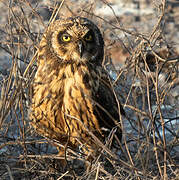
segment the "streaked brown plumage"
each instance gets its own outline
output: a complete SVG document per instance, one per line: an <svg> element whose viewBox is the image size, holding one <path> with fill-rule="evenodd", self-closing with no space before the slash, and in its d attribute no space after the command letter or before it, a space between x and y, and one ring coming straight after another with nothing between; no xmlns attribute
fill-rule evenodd
<svg viewBox="0 0 179 180"><path fill-rule="evenodd" d="M33 85L33 93L30 118L32 119L32 124L38 133L51 139L57 140L63 145L67 143L74 148L78 147L80 143L84 144L83 150L86 155L90 152L95 153L99 147L90 134L89 131L93 133L99 140L104 141L107 133L105 133L104 129L108 129L109 131L116 126L116 122L119 122L119 118L118 107L106 72L102 66L104 42L101 34L97 26L87 19L78 17L62 20L58 20L49 26L47 30L44 34L39 47L37 64L38 68ZM118 127L117 135L120 140L122 136L121 129ZM60 148L61 154L64 154L64 150ZM125 114L123 110L120 106L121 113Z"/></svg>

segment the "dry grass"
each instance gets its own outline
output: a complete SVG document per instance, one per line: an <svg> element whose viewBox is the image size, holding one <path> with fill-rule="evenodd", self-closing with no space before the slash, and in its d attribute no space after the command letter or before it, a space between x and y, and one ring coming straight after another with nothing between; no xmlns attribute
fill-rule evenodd
<svg viewBox="0 0 179 180"><path fill-rule="evenodd" d="M179 176L179 105L175 94L177 86L179 82L178 75L178 55L174 50L170 43L165 40L165 14L166 4L164 0L157 5L159 15L158 20L150 33L144 34L135 30L130 30L121 25L118 18L110 5L105 1L81 3L78 9L74 3L63 1L59 3L55 1L49 1L48 7L42 17L40 10L47 7L41 6L41 2L32 5L29 0L4 1L0 2L4 12L3 23L0 27L1 38L0 42L1 56L5 56L10 69L0 69L0 152L0 175L1 179L96 179L177 179ZM36 51L43 32L49 23L53 21L55 16L63 16L78 15L87 17L98 23L105 35L105 41L112 44L111 38L105 34L112 32L115 37L115 43L120 43L119 52L121 47L127 52L128 56L124 65L116 70L111 64L109 47L106 47L106 56L104 64L108 70L118 76L113 82L116 94L124 106L127 116L121 119L123 131L123 138L120 157L113 151L106 151L105 146L99 158L98 156L90 171L85 171L83 165L80 161L84 162L84 157L78 153L69 149L68 157L69 166L65 172L60 170L58 161L59 157L55 155L56 149L45 139L37 135L29 125L28 112L30 101L30 88L36 68ZM113 20L109 20L104 17L95 15L94 10L98 2L105 4L113 11ZM52 17L47 21L43 20L48 11ZM157 44L161 44L166 48L158 53L156 49L161 47ZM122 41L119 37L119 31L123 34L124 38ZM72 163L71 159L75 159L76 163Z"/></svg>

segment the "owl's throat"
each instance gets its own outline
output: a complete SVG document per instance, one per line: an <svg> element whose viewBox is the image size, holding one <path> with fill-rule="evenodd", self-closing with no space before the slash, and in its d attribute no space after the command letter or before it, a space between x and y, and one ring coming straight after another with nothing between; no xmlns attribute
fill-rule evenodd
<svg viewBox="0 0 179 180"><path fill-rule="evenodd" d="M99 85L99 80L100 74L98 74L98 67L93 67L88 65L90 64L82 63L73 63L66 65L66 67L64 72L66 79L65 77L65 81L64 88L65 92L71 92L73 87L75 90L76 91L85 91L84 94L86 94L90 95L92 92L97 90Z"/></svg>

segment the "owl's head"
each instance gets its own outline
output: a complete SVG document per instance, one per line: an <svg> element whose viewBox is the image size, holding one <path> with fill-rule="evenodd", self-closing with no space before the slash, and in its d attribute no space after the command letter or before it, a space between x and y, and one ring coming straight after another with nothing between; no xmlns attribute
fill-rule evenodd
<svg viewBox="0 0 179 180"><path fill-rule="evenodd" d="M103 60L104 48L104 44L102 36L99 29L98 28L94 23L89 20L85 18L79 17L73 17L75 18L70 18L63 20L57 20L52 24L48 27L47 31L44 36L48 45L49 49L48 50L60 59L64 61L81 62L89 62L97 64L101 64L102 60Z"/></svg>

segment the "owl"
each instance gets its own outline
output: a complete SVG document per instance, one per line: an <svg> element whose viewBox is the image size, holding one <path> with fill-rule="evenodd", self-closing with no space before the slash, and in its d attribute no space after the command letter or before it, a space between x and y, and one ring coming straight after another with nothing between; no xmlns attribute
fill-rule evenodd
<svg viewBox="0 0 179 180"><path fill-rule="evenodd" d="M94 137L98 138L99 141L104 142L113 128L117 128L116 135L120 141L122 136L119 120L120 113L124 115L124 111L122 107L116 99L106 71L105 70L102 65L104 50L104 41L99 29L94 23L87 19L82 17L74 17L72 18L56 20L48 27L42 38L38 51L37 65L38 69L35 75L32 87L32 98L30 118L32 125L39 134L48 138L57 141L64 146L58 147L60 156L65 156L65 145L73 149L77 149L81 146L81 150L87 157L96 155L100 148L99 144Z"/></svg>

